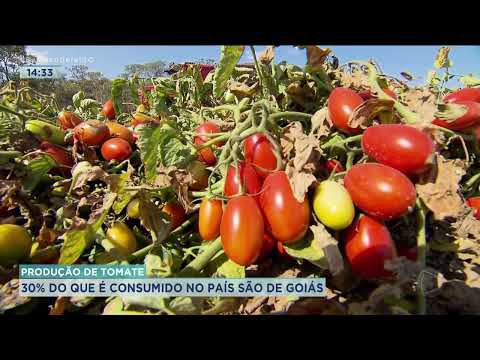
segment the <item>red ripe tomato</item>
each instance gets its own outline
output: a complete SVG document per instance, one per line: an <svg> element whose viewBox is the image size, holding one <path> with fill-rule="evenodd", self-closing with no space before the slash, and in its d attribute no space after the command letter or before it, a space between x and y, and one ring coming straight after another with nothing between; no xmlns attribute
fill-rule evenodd
<svg viewBox="0 0 480 360"><path fill-rule="evenodd" d="M474 214L474 215L476 218L476 219L480 220L480 196L476 196L478 197L472 197L468 199L467 200L467 205L472 208L476 210Z"/></svg>
<svg viewBox="0 0 480 360"><path fill-rule="evenodd" d="M111 138L112 137L116 137L121 138L131 144L135 143L134 142L133 132L131 130L124 126L116 122L111 121L107 121L106 124L109 130Z"/></svg>
<svg viewBox="0 0 480 360"><path fill-rule="evenodd" d="M245 193L250 194L258 194L261 190L262 186L261 181L253 166L243 161L238 161L238 172L234 164L231 164L227 172L224 188L224 196L231 197L237 195L241 193L241 189L244 188Z"/></svg>
<svg viewBox="0 0 480 360"><path fill-rule="evenodd" d="M221 131L219 127L215 124L211 122L205 122L197 128L196 132L199 136L194 136L194 143L197 145L201 145L207 142L212 139L207 136L201 136L201 134L215 133L219 133ZM211 148L204 148L198 152L198 159L208 165L214 165L216 162L216 158ZM221 146L225 143L216 143L217 147Z"/></svg>
<svg viewBox="0 0 480 360"><path fill-rule="evenodd" d="M229 200L223 214L220 230L221 240L225 253L231 260L240 265L245 266L251 265L257 260L260 255L264 239L264 224L261 211L257 203L252 197L246 196L239 196Z"/></svg>
<svg viewBox="0 0 480 360"><path fill-rule="evenodd" d="M328 100L328 109L330 118L336 127L348 134L354 134L362 132L360 128L352 128L348 126L348 121L350 116L356 108L364 102L361 96L354 91L348 88L343 88L339 87L334 89L330 94Z"/></svg>
<svg viewBox="0 0 480 360"><path fill-rule="evenodd" d="M398 256L402 256L412 261L417 261L418 254L417 247L411 247L409 248L402 248L398 250Z"/></svg>
<svg viewBox="0 0 480 360"><path fill-rule="evenodd" d="M109 120L111 120L115 119L115 115L116 117L113 101L114 100L110 99L103 105L102 112Z"/></svg>
<svg viewBox="0 0 480 360"><path fill-rule="evenodd" d="M444 102L449 103L456 103L460 101L468 101L479 102L480 104L480 88L465 88L461 89L451 93L444 97Z"/></svg>
<svg viewBox="0 0 480 360"><path fill-rule="evenodd" d="M121 138L113 138L108 140L102 145L101 149L101 153L103 158L108 161L115 160L120 162L129 158L132 152L132 148L128 142Z"/></svg>
<svg viewBox="0 0 480 360"><path fill-rule="evenodd" d="M199 213L199 232L203 240L209 241L215 239L220 233L220 228L222 217L223 212L222 203L220 200L212 199L205 197L202 201L200 206Z"/></svg>
<svg viewBox="0 0 480 360"><path fill-rule="evenodd" d="M61 147L52 144L44 140L40 145L40 149L44 152L51 156L57 163L63 166L70 167L74 166L74 161L72 155Z"/></svg>
<svg viewBox="0 0 480 360"><path fill-rule="evenodd" d="M260 177L264 179L268 176L270 172L263 171L259 168L261 168L273 171L277 168L277 160L274 154L273 147L269 140L263 133L257 133L252 135L245 139L243 144L245 160L249 163L255 164L255 169Z"/></svg>
<svg viewBox="0 0 480 360"><path fill-rule="evenodd" d="M356 164L347 172L344 181L344 185L349 193L355 205L368 214L382 220L390 220L401 216L407 213L414 206L416 198L416 191L412 182L402 173L388 166L375 163L367 163L365 164Z"/></svg>
<svg viewBox="0 0 480 360"><path fill-rule="evenodd" d="M369 127L364 131L361 142L363 151L371 158L378 162L396 169L408 175L418 174L426 170L435 150L433 142L429 136L416 128L407 125L395 124L387 124Z"/></svg>
<svg viewBox="0 0 480 360"><path fill-rule="evenodd" d="M106 124L100 121L96 120L88 120L77 125L74 130L74 135L77 140L89 146L94 146L99 145L109 138L110 135L109 130Z"/></svg>
<svg viewBox="0 0 480 360"><path fill-rule="evenodd" d="M170 216L171 220L171 229L173 230L179 227L184 222L186 217L186 213L184 209L178 202L174 201L170 201L166 203L162 209L162 213L163 212Z"/></svg>
<svg viewBox="0 0 480 360"><path fill-rule="evenodd" d="M293 243L302 239L308 229L310 217L310 209L307 197L302 203L297 201L293 194L287 175L284 171L279 171L269 175L263 184L260 196L260 201L261 207L264 213L267 227L274 238L283 243Z"/></svg>
<svg viewBox="0 0 480 360"><path fill-rule="evenodd" d="M466 106L468 109L466 113L462 116L452 121L447 121L439 119L435 119L431 122L435 125L446 128L452 130L462 130L471 127L480 123L480 103L475 102L471 101L458 101L454 104Z"/></svg>
<svg viewBox="0 0 480 360"><path fill-rule="evenodd" d="M266 232L264 234L263 244L261 250L260 256L259 256L258 260L262 260L272 253L273 249L276 247L277 241Z"/></svg>
<svg viewBox="0 0 480 360"><path fill-rule="evenodd" d="M390 272L384 269L384 265L385 261L395 258L397 255L395 245L388 230L383 224L372 218L367 216L361 216L347 231L345 241L345 248L346 256L351 266L353 272L364 278L378 278L390 276Z"/></svg>
<svg viewBox="0 0 480 360"><path fill-rule="evenodd" d="M78 116L74 113L69 111L63 111L59 114L58 118L58 122L61 127L65 130L72 128L73 128L82 122L83 120Z"/></svg>

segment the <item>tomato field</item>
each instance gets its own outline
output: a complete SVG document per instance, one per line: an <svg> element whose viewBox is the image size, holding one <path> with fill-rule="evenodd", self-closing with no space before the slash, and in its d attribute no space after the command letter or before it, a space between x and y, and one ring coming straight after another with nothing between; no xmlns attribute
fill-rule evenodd
<svg viewBox="0 0 480 360"><path fill-rule="evenodd" d="M111 99L104 103L76 92L67 108L59 108L54 94L42 94L23 82L7 81L0 94L0 314L95 315L236 314L241 315L480 314L480 80L471 75L452 75L448 48L441 47L424 84L411 86L409 73L401 79L382 73L376 61L350 61L341 65L330 49L304 45L307 64L303 67L275 61L275 47L270 46L258 55L251 46L221 46L217 65L187 64L166 77L116 79L112 82ZM18 295L18 264L145 264L149 277L216 277L224 278L267 277L326 277L327 296L322 298L270 297L239 298L141 297L85 297L27 298ZM252 51L253 64L239 64L243 52ZM447 88L455 76L462 87Z"/></svg>

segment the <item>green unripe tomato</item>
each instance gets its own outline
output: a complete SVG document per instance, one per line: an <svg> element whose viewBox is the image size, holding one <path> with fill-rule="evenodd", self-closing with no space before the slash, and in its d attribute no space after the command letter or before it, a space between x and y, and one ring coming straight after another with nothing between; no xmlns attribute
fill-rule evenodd
<svg viewBox="0 0 480 360"><path fill-rule="evenodd" d="M354 206L348 191L340 184L336 182L327 180L320 183L316 188L313 200L313 208L316 216L324 225L334 230L341 230L347 228L353 221L355 214Z"/></svg>
<svg viewBox="0 0 480 360"><path fill-rule="evenodd" d="M112 246L123 256L127 257L128 256L137 250L137 244L135 234L131 231L129 227L123 223L117 222L112 227L107 230L106 235L107 239Z"/></svg>
<svg viewBox="0 0 480 360"><path fill-rule="evenodd" d="M137 198L136 198L131 201L130 202L127 207L127 213L129 218L135 219L139 219L140 217L140 200Z"/></svg>
<svg viewBox="0 0 480 360"><path fill-rule="evenodd" d="M10 266L15 264L27 257L30 253L32 242L32 237L24 227L18 225L8 224L0 225L0 265L5 266Z"/></svg>

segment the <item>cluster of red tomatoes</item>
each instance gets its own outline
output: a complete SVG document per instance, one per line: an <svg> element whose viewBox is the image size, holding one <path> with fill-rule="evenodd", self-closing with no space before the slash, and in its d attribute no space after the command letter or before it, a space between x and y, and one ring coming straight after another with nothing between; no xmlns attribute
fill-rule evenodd
<svg viewBox="0 0 480 360"><path fill-rule="evenodd" d="M310 214L309 204L306 199L302 204L295 199L286 174L282 171L274 171L277 167L277 162L272 145L264 134L258 133L245 139L243 143L243 154L245 160L241 160L236 164L232 163L227 171L224 188L224 194L228 199L225 207L219 199L203 198L199 213L199 232L203 239L209 241L220 235L225 253L232 260L241 265L246 266L266 257L276 246L281 255L286 255L281 243L292 243L301 239L308 229ZM216 124L206 122L196 130L195 144L203 144L209 140L204 133L217 133L221 131ZM209 165L215 164L217 160L211 148L202 148L198 155L199 160ZM223 145L219 142L217 146Z"/></svg>
<svg viewBox="0 0 480 360"><path fill-rule="evenodd" d="M465 106L467 111L460 117L450 122L438 119L433 120L433 124L453 130L464 132L472 132L476 135L477 141L480 145L480 88L465 88L454 92L444 97L444 102ZM467 199L467 205L475 209L475 215L477 219L480 219L480 196Z"/></svg>
<svg viewBox="0 0 480 360"><path fill-rule="evenodd" d="M64 111L59 114L58 120L59 124L64 130L73 129L74 137L74 141L78 141L87 146L100 147L100 151L103 158L108 161L115 160L120 162L129 158L132 152L132 147L135 141L134 135L132 131L126 127L114 121L115 117L115 113L112 100L108 100L104 105L102 110L103 114L107 117L108 121L104 122L97 120L90 120L84 121L74 113L69 111ZM44 141L41 145L41 150L52 156L58 163L67 168L73 167L73 159L70 153L60 147Z"/></svg>
<svg viewBox="0 0 480 360"><path fill-rule="evenodd" d="M382 222L398 218L410 212L414 207L416 200L416 192L414 184L418 175L426 171L432 162L435 151L435 145L429 135L411 126L400 124L389 124L370 127L363 132L361 143L363 152L376 163L357 164L348 170L344 178L344 184L354 204L364 214L345 233L345 252L354 272L366 278L388 276L388 272L384 270L384 262L397 256L398 253L411 259L416 259L416 248L397 249L386 226ZM368 98L346 88L336 88L331 94L328 101L329 116L336 127L347 134L362 133L362 129L348 127L348 120L353 111ZM471 130L480 123L480 89L462 89L445 97L444 102L453 102L467 107L467 112L462 116L449 122L436 119L431 123L454 130ZM470 206L480 208L480 196L466 201ZM387 89L383 90L392 97L396 98L395 94ZM475 130L479 134L478 126ZM477 214L480 218L480 210Z"/></svg>

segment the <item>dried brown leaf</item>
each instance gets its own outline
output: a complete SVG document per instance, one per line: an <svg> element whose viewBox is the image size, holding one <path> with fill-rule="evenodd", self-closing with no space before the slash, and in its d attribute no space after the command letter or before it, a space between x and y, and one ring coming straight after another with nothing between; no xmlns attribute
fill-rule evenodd
<svg viewBox="0 0 480 360"><path fill-rule="evenodd" d="M321 68L329 54L331 53L331 49L327 48L323 49L317 46L303 46L299 46L299 48L303 48L305 47L307 50L307 64L311 66L313 70L317 70Z"/></svg>
<svg viewBox="0 0 480 360"><path fill-rule="evenodd" d="M259 56L259 58L260 62L266 65L270 64L273 59L275 55L274 46L268 46Z"/></svg>
<svg viewBox="0 0 480 360"><path fill-rule="evenodd" d="M463 208L466 214L463 218L458 219L452 226L455 230L455 235L461 238L467 239L470 236L477 241L477 244L480 243L480 221L475 218L473 209L467 208L464 204ZM462 240L465 242L468 240Z"/></svg>
<svg viewBox="0 0 480 360"><path fill-rule="evenodd" d="M58 297L56 300L54 305L50 307L50 310L49 315L63 315L70 305L69 298L67 297Z"/></svg>
<svg viewBox="0 0 480 360"><path fill-rule="evenodd" d="M308 135L303 132L303 128L301 122L295 122L287 127L280 141L282 152L285 158L290 159L287 163L285 171L288 177L295 197L299 202L303 202L308 189L316 180L314 173L320 160L320 151L318 145L318 141L312 134Z"/></svg>
<svg viewBox="0 0 480 360"><path fill-rule="evenodd" d="M333 123L330 118L328 110L329 108L325 107L315 112L311 119L311 134L315 133L318 140L321 136L326 136L330 134Z"/></svg>
<svg viewBox="0 0 480 360"><path fill-rule="evenodd" d="M365 101L361 104L351 113L348 121L348 125L353 128L360 128L365 129L370 126L373 120L381 113L392 113L393 109L394 101L385 99L373 98Z"/></svg>
<svg viewBox="0 0 480 360"><path fill-rule="evenodd" d="M54 243L58 235L57 231L54 230L47 227L44 223L39 232L39 234L37 238L37 242L39 243L39 248L44 248Z"/></svg>
<svg viewBox="0 0 480 360"><path fill-rule="evenodd" d="M436 160L436 164L421 182L416 185L418 194L425 204L433 213L436 220L442 220L450 217L457 218L461 213L464 208L464 203L459 191L459 184L460 180L465 173L467 167L466 163L459 159L447 160L441 155L437 155Z"/></svg>
<svg viewBox="0 0 480 360"><path fill-rule="evenodd" d="M111 181L111 176L100 167L98 166L93 166L89 167L85 167L80 170L78 168L78 176L72 176L72 192L80 196L88 194L89 190L87 184L92 181L102 181L109 185ZM71 171L75 174L76 168ZM84 164L83 162L79 164Z"/></svg>
<svg viewBox="0 0 480 360"><path fill-rule="evenodd" d="M236 81L232 81L229 86L229 90L236 96L240 99L241 99L245 97L251 97L258 91L259 87L259 83L255 82L253 85L249 86L247 84L238 82Z"/></svg>
<svg viewBox="0 0 480 360"><path fill-rule="evenodd" d="M437 290L428 294L428 309L430 314L473 314L478 315L480 312L480 288L475 287L471 287L462 281L456 280L452 280L446 282Z"/></svg>
<svg viewBox="0 0 480 360"><path fill-rule="evenodd" d="M328 263L329 270L334 277L344 271L344 261L338 246L338 242L326 229L323 225L319 223L320 224L309 226L314 235L314 241L318 242L324 253Z"/></svg>
<svg viewBox="0 0 480 360"><path fill-rule="evenodd" d="M416 88L414 89L409 89L402 93L402 100L410 110L420 115L420 117L423 123L431 123L435 116L434 115L437 110L436 95L431 91L427 88Z"/></svg>

